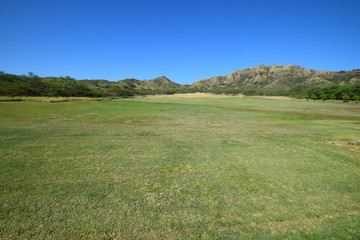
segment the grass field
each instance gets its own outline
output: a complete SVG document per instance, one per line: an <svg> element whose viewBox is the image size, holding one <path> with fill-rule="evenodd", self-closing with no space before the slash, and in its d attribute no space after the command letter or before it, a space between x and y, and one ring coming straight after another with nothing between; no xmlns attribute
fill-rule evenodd
<svg viewBox="0 0 360 240"><path fill-rule="evenodd" d="M210 95L191 97L178 96L68 102L0 102L0 239L360 239L360 150L358 145L335 146L327 142L360 140L360 104L282 99L268 99L244 97L214 97Z"/></svg>

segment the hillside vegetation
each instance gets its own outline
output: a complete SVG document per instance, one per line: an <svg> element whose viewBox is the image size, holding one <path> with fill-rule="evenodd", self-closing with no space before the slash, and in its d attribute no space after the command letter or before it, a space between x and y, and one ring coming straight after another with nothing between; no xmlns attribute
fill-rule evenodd
<svg viewBox="0 0 360 240"><path fill-rule="evenodd" d="M290 97L329 100L327 99L338 100L353 100L358 101L360 98L360 70L333 72L329 71L319 71L308 69L295 65L285 65L287 66L273 65L269 66L261 65L261 66L240 70L225 76L217 76L207 79L200 80L192 84L192 86L201 89L205 91L220 94L232 94L259 95L282 96L292 96Z"/></svg>
<svg viewBox="0 0 360 240"><path fill-rule="evenodd" d="M80 81L85 83L92 87L102 89L100 88L114 87L118 87L124 89L149 89L151 90L164 89L179 88L181 85L173 82L164 76L163 76L148 80L126 79L113 82L106 80L80 80Z"/></svg>
<svg viewBox="0 0 360 240"><path fill-rule="evenodd" d="M349 71L332 72L330 71L319 71L308 69L295 65L285 65L287 66L274 65L268 66L262 65L257 67L253 67L246 69L237 71L225 76L217 76L207 79L200 80L192 84L192 86L206 88L222 88L220 87L229 88L254 88L277 89L289 89L296 85L317 86L321 87L335 85L348 85L360 83L360 69Z"/></svg>
<svg viewBox="0 0 360 240"><path fill-rule="evenodd" d="M68 77L50 77L42 78L33 74L34 73L29 73L28 76L22 75L6 74L2 72L0 75L0 96L54 96L75 97L73 96L83 97L96 96L96 94L86 85L72 78Z"/></svg>
<svg viewBox="0 0 360 240"><path fill-rule="evenodd" d="M137 95L160 94L174 94L176 89L181 87L181 85L171 81L165 77L160 77L150 80L145 80L127 79L115 82L104 80L79 80L79 81L68 76L64 77L40 77L32 73L25 75L21 75L7 74L3 72L0 75L0 96L45 96L52 97L56 96L69 97L102 97L111 96L127 97Z"/></svg>
<svg viewBox="0 0 360 240"><path fill-rule="evenodd" d="M329 99L336 100L350 100L359 101L360 97L360 70L342 71L338 72L310 70L296 65L288 65L284 66L276 65L269 66L261 65L261 66L240 70L225 76L217 76L207 79L200 80L190 85L182 85L174 82L164 76L159 77L149 80L126 79L117 81L99 80L78 80L68 77L49 77L41 78L31 73L27 76L21 75L22 76L0 73L0 95L7 96L78 96L82 97L86 96L101 97L126 97L138 95L148 95L203 92L234 95L238 94L251 95L264 95L287 96L300 98L319 99L325 100Z"/></svg>

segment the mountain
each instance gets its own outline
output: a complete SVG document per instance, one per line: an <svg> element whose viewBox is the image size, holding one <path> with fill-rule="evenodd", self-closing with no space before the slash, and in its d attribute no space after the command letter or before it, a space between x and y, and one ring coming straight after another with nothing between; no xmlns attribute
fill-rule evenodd
<svg viewBox="0 0 360 240"><path fill-rule="evenodd" d="M84 83L90 87L94 89L100 89L114 87L118 87L124 89L147 89L154 90L173 89L180 88L182 85L174 82L170 80L166 77L165 76L161 76L150 80L146 80L128 79L121 80L113 82L106 80L78 80Z"/></svg>
<svg viewBox="0 0 360 240"><path fill-rule="evenodd" d="M201 91L228 94L235 94L242 93L248 95L254 95L258 94L263 95L286 95L297 96L299 95L315 97L325 99L320 96L327 95L329 99L351 99L355 100L355 96L360 96L360 69L356 69L349 71L341 71L337 72L327 71L319 71L308 69L295 65L284 65L286 66L274 65L268 66L264 65L260 65L231 73L225 76L217 76L195 82L191 85L181 85L170 80L166 77L162 76L149 80L126 79L113 82L104 79L90 80L77 80L70 77L40 77L32 73L25 75L19 75L9 74L0 71L0 95L9 96L117 96L127 97L137 95L162 94L187 93ZM315 89L312 87L330 87L323 90L334 92L337 88L339 94L333 96L319 91L306 93L307 90ZM350 90L353 86L354 90L352 94Z"/></svg>
<svg viewBox="0 0 360 240"><path fill-rule="evenodd" d="M360 69L356 69L351 71L342 71L338 72L326 71L318 71L305 68L295 65L287 65L283 66L279 65L273 65L269 66L263 65L249 68L231 73L225 76L215 76L208 79L203 79L193 83L191 87L206 88L256 88L279 89L289 89L295 85L316 86L347 85L360 83Z"/></svg>

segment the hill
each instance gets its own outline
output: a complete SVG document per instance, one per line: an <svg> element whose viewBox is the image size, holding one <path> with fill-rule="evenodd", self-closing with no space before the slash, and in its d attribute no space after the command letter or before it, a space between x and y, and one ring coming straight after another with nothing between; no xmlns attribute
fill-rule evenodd
<svg viewBox="0 0 360 240"><path fill-rule="evenodd" d="M162 76L149 80L140 80L132 78L116 81L115 82L102 79L92 80L77 80L68 76L64 77L39 77L32 73L28 75L17 75L0 72L0 95L5 96L65 96L114 97L127 97L137 95L145 95L166 94L200 92L209 92L219 94L237 94L241 93L247 95L277 95L298 97L302 98L323 99L356 100L360 97L360 69L336 72L328 71L319 71L308 69L295 65L285 65L287 66L273 65L269 66L261 65L259 66L237 71L225 76L217 76L197 81L191 85L182 85L174 82L164 76Z"/></svg>
<svg viewBox="0 0 360 240"><path fill-rule="evenodd" d="M92 97L96 95L87 85L69 77L48 77L42 78L31 73L30 72L28 76L22 75L7 74L1 71L0 76L0 96L54 96L75 97L73 96L82 97Z"/></svg>
<svg viewBox="0 0 360 240"><path fill-rule="evenodd" d="M182 85L174 82L164 76L162 76L149 80L143 80L133 79L135 78L121 80L113 82L106 80L78 80L86 84L91 88L100 89L114 87L118 87L124 89L143 89L158 90L173 89L181 87Z"/></svg>
<svg viewBox="0 0 360 240"><path fill-rule="evenodd" d="M291 89L294 85L315 86L320 86L322 87L334 85L348 85L360 83L360 69L349 71L331 72L333 71L318 71L305 68L295 65L287 65L283 66L279 65L273 65L269 66L263 65L249 68L231 73L225 76L215 76L208 79L202 79L192 84L192 87L205 88L243 88L247 89L252 88L279 89Z"/></svg>

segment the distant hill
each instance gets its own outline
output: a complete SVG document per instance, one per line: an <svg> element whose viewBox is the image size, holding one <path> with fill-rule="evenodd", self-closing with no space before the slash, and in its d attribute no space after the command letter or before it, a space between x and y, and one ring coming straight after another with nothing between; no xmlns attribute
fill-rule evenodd
<svg viewBox="0 0 360 240"><path fill-rule="evenodd" d="M170 80L166 77L165 76L161 76L150 80L148 80L126 79L113 82L105 80L78 80L81 82L86 84L87 85L91 88L100 89L112 87L118 87L124 89L132 89L136 90L143 89L158 90L173 89L180 88L182 85L174 82Z"/></svg>
<svg viewBox="0 0 360 240"><path fill-rule="evenodd" d="M138 95L171 94L178 93L203 92L209 92L217 94L232 94L259 95L274 95L295 96L316 99L352 99L358 101L356 96L360 96L360 69L345 71L334 72L330 71L318 71L304 68L297 65L285 65L287 66L274 65L268 66L260 65L231 73L225 76L217 76L195 82L191 85L179 84L172 81L166 77L162 76L149 80L140 80L131 78L117 81L110 81L102 79L92 80L77 80L70 77L40 77L30 72L28 75L17 75L0 72L0 96L79 96L102 97L126 97ZM315 89L322 88L323 90Z"/></svg>
<svg viewBox="0 0 360 240"><path fill-rule="evenodd" d="M326 71L318 71L305 68L295 65L288 65L284 66L278 65L273 65L269 66L263 65L249 68L231 73L225 76L215 76L208 79L204 79L193 83L191 87L206 88L254 88L277 89L289 89L295 85L316 86L320 86L322 87L334 85L347 85L360 83L360 69L356 69L351 71L342 71L338 72Z"/></svg>

